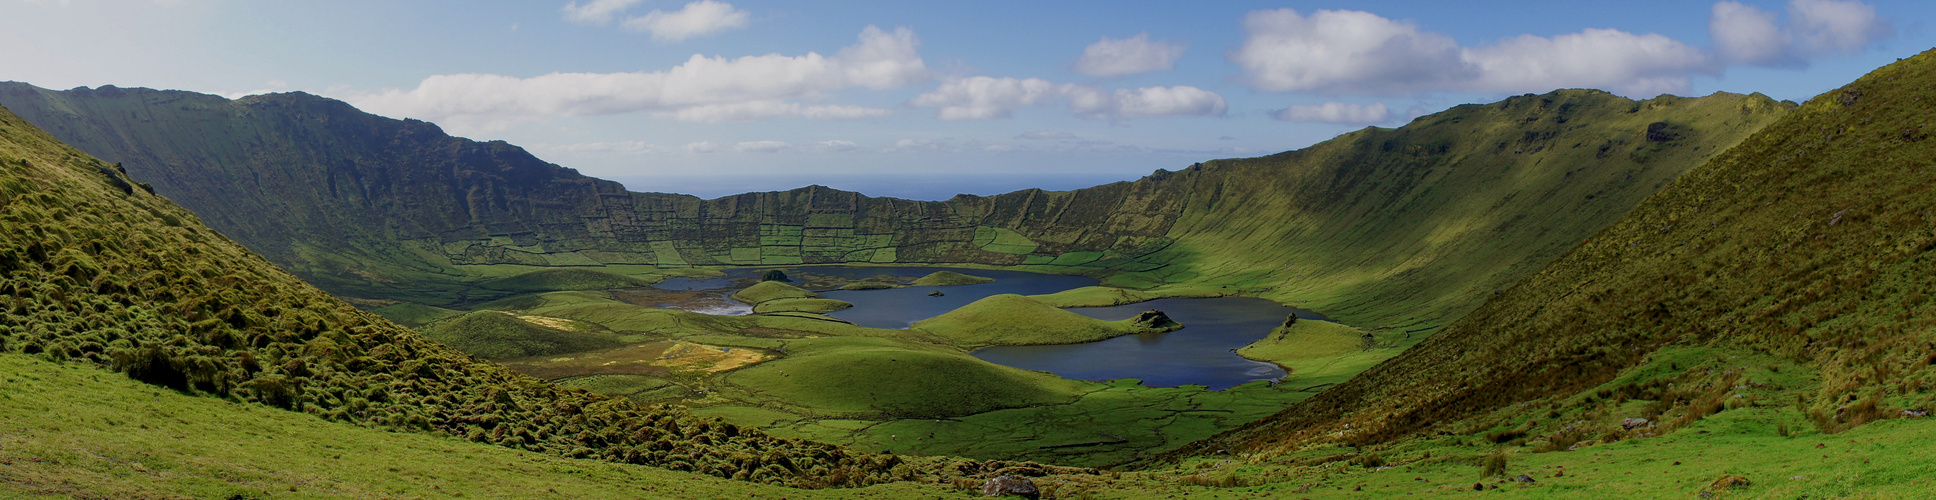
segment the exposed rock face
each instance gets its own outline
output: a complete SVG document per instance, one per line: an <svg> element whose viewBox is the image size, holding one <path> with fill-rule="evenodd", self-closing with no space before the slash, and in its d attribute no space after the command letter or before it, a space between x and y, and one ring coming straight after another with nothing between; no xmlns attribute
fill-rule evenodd
<svg viewBox="0 0 1936 500"><path fill-rule="evenodd" d="M1015 495L1027 498L1034 499L1039 497L1039 490L1028 478L1008 475L1003 475L991 479L985 483L982 489L984 496L993 497L1000 497L1010 495Z"/></svg>
<svg viewBox="0 0 1936 500"><path fill-rule="evenodd" d="M1282 328L1287 328L1291 327L1296 324L1299 319L1295 314L1291 314L1293 315L1288 315L1282 324Z"/></svg>
<svg viewBox="0 0 1936 500"><path fill-rule="evenodd" d="M1139 314L1134 320L1134 324L1146 330L1157 331L1172 331L1183 328L1182 324L1173 320L1160 310L1148 310Z"/></svg>

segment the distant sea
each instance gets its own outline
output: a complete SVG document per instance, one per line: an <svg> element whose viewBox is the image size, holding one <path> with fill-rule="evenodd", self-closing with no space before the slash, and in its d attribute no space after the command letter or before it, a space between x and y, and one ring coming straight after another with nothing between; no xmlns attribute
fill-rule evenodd
<svg viewBox="0 0 1936 500"><path fill-rule="evenodd" d="M959 194L987 196L1032 188L1061 191L1077 189L1121 181L1131 181L1140 178L1141 174L1022 175L1004 174L992 174L980 176L754 176L732 177L673 176L663 177L611 177L632 191L688 194L708 199L749 192L783 191L815 184L843 190L858 192L871 197L890 197L914 200L932 201L945 200Z"/></svg>

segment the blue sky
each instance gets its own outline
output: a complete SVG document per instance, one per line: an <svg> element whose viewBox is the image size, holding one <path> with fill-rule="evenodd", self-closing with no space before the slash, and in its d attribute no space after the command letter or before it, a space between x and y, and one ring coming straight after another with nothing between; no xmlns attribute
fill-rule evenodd
<svg viewBox="0 0 1936 500"><path fill-rule="evenodd" d="M461 137L507 140L553 162L641 190L717 195L818 183L883 195L938 199L959 192L988 194L1026 187L1065 189L1136 177L1213 158L1254 156L1299 148L1363 126L1399 126L1411 117L1466 103L1569 87L1599 88L1636 98L1731 91L1802 100L1841 85L1876 67L1936 45L1927 25L1936 7L1920 1L1528 2L818 2L607 0L488 2L125 0L0 0L0 78L55 88L108 85L178 89L226 95L298 90L338 98L380 115L430 120Z"/></svg>

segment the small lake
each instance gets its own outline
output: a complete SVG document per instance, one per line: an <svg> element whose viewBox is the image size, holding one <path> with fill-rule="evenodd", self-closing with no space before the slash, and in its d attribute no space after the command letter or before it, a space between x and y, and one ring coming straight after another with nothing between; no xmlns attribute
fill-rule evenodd
<svg viewBox="0 0 1936 500"><path fill-rule="evenodd" d="M1250 381L1279 379L1286 373L1276 365L1249 360L1236 355L1233 351L1265 336L1288 316L1329 321L1321 315L1253 297L1163 299L1114 307L1067 309L1099 320L1124 320L1150 308L1160 310L1186 327L1169 333L1131 335L1083 344L1034 346L1000 346L975 350L971 355L997 364L1050 372L1070 379L1091 380L1135 378L1152 387L1204 385L1215 391ZM920 320L939 315L986 297L999 294L1039 295L1098 284L1095 278L1004 270L987 270L934 267L829 267L782 267L795 282L826 297L854 303L856 307L827 314L867 327L902 329ZM865 279L905 281L943 270L997 279L991 283L938 287L914 286L896 289L866 290L828 290L812 284ZM674 278L654 286L666 290L697 291L717 290L720 296L755 283L767 268L728 270L726 276L705 278Z"/></svg>
<svg viewBox="0 0 1936 500"><path fill-rule="evenodd" d="M1145 310L1157 309L1186 326L1174 332L1130 335L1081 344L1026 346L997 346L977 350L970 354L997 364L1055 373L1066 378L1085 380L1137 378L1153 388L1198 384L1217 390L1257 380L1275 380L1287 374L1275 364L1254 361L1239 356L1233 351L1265 336L1293 313L1302 319L1329 320L1321 315L1263 299L1246 297L1216 298L1170 298L1120 306L1097 308L1072 308L1067 310L1095 318L1114 321L1129 318Z"/></svg>

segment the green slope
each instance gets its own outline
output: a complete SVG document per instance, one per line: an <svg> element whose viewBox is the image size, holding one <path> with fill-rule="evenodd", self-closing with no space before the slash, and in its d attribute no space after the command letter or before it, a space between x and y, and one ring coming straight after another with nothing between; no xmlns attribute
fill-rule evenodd
<svg viewBox="0 0 1936 500"><path fill-rule="evenodd" d="M857 485L904 477L913 471L896 458L854 453L833 446L778 438L670 410L554 387L450 349L333 298L287 274L204 226L191 213L134 185L110 165L62 145L11 114L0 111L0 350L114 369L136 379L186 393L289 409L336 422L484 442L563 456L598 458L757 481L816 486Z"/></svg>
<svg viewBox="0 0 1936 500"><path fill-rule="evenodd" d="M859 495L892 498L956 498L960 495L946 486L931 483L901 482L855 490L805 490L700 476L658 468L567 458L416 433L400 433L323 420L304 414L189 395L139 383L83 364L50 362L19 354L0 354L0 465L0 497L13 498L583 498L852 498Z"/></svg>
<svg viewBox="0 0 1936 500"><path fill-rule="evenodd" d="M1824 94L1681 178L1599 234L1408 352L1283 413L1198 446L1196 452L1221 448L1268 458L1337 442L1376 448L1438 434L1490 435L1500 442L1609 442L1697 427L1704 417L1748 409L1758 433L1774 428L1830 433L1936 406L1929 333L1936 324L1936 307L1926 297L1936 285L1936 171L1936 142L1928 141L1931 89L1936 89L1936 53L1928 52L1882 68L1841 89ZM1649 418L1658 428L1623 430L1623 418ZM1927 435L1935 424L1914 418L1900 427Z"/></svg>
<svg viewBox="0 0 1936 500"><path fill-rule="evenodd" d="M1028 191L927 202L870 197L819 187L702 200L680 195L637 193L541 161L512 146L448 137L429 124L370 116L339 102L299 93L256 96L232 101L209 95L107 87L53 92L23 84L0 84L0 101L77 147L126 165L130 173L206 217L218 229L312 282L341 295L445 305L468 301L469 265L518 264L545 266L643 264L669 267L817 263L959 263L1005 265L1106 276L1108 284L1176 294L1244 293L1297 304L1370 329L1430 330L1443 325L1593 233L1690 167L1785 113L1787 107L1759 95L1629 100L1597 91L1569 90L1454 108L1396 129L1365 129L1298 151L1251 159L1218 160L1137 180L1066 192Z"/></svg>

